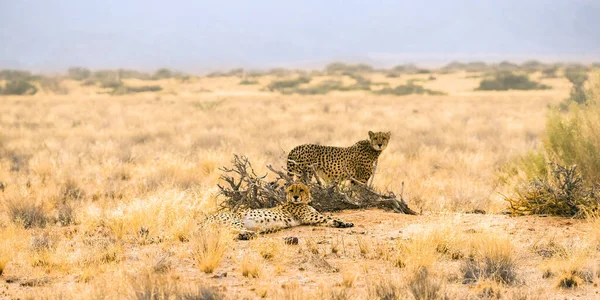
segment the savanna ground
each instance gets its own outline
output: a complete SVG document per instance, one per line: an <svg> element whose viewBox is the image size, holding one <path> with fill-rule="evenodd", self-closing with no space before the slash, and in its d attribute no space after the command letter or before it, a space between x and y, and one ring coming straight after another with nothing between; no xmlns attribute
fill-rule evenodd
<svg viewBox="0 0 600 300"><path fill-rule="evenodd" d="M597 221L535 216L513 217L503 214L507 205L502 196L511 190L498 179L503 165L541 145L547 107L568 98L570 83L564 78L540 79L552 90L495 92L473 91L481 80L468 73L436 74L436 80L427 80L430 74L389 78L377 73L368 76L374 82L390 82L393 86L419 77L426 88L441 91L448 95L377 95L361 91L333 92L326 95L287 95L261 90L276 77L257 76L258 85L240 85L238 77L191 78L183 83L172 78L154 81L163 91L119 96L106 95L99 88L81 86L77 81L64 81L68 96L41 92L31 96L0 96L0 298L65 298L210 299L229 298L316 299L471 298L533 299L598 298L600 225ZM368 130L393 132L388 148L381 154L374 182L375 188L399 192L404 181L404 199L421 215L409 216L376 209L338 212L334 215L357 225L350 229L298 227L248 241L234 241L224 232L202 230L198 224L218 206L219 167L229 165L234 153L248 156L259 173L267 173L266 165L285 166L285 153L303 142L347 146L367 137ZM299 237L299 245L283 244L286 236ZM28 223L18 222L20 213L27 214ZM142 85L141 81L130 79L128 85ZM313 83L329 78L313 76ZM477 209L487 214L472 214Z"/></svg>

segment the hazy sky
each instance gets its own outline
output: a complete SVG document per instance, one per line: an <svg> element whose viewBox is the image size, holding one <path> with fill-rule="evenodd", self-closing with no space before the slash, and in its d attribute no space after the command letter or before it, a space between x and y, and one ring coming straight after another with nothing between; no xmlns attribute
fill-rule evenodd
<svg viewBox="0 0 600 300"><path fill-rule="evenodd" d="M61 71L74 65L95 68L115 68L120 67L150 70L163 66L190 72L232 67L317 66L335 60L380 64L444 62L454 59L480 59L489 60L535 58L547 59L556 58L595 60L600 61L600 0L567 0L561 1L539 0L456 1L452 0L420 1L341 1L313 0L291 1L184 1L114 0L97 1L75 0L0 0L0 68L20 68L38 71Z"/></svg>

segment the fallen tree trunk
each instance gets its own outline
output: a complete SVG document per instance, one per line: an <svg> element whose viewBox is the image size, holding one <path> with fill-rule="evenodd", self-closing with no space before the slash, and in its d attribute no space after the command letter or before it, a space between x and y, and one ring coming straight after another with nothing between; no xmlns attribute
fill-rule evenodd
<svg viewBox="0 0 600 300"><path fill-rule="evenodd" d="M284 170L277 170L270 165L266 166L277 178L271 181L267 180L267 174L261 176L256 173L247 157L234 155L231 168L219 168L224 173L220 176L224 183L218 185L220 190L219 194L226 198L222 205L230 210L235 211L242 207L251 209L273 207L285 201L285 192L284 187L293 182L292 178ZM317 175L316 182L310 182L312 200L311 205L320 212L328 212L349 209L371 208L375 207L392 210L398 213L415 215L417 213L409 208L402 197L402 191L398 197L393 192L381 193L377 191L370 186L359 182L346 186L333 182L325 185Z"/></svg>

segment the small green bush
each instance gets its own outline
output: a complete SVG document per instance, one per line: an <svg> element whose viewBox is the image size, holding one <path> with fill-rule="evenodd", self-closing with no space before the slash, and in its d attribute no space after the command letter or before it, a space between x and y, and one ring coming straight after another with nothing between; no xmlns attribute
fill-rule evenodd
<svg viewBox="0 0 600 300"><path fill-rule="evenodd" d="M106 78L99 81L101 89L102 88L107 88L116 89L122 86L123 86L123 82L121 80L109 78Z"/></svg>
<svg viewBox="0 0 600 300"><path fill-rule="evenodd" d="M554 66L554 65L552 66L548 66L542 69L542 74L543 78L555 78L557 77L556 73L558 70L558 66Z"/></svg>
<svg viewBox="0 0 600 300"><path fill-rule="evenodd" d="M520 66L520 67L524 72L528 73L532 73L543 70L546 66L546 65L536 60L530 60L523 62Z"/></svg>
<svg viewBox="0 0 600 300"><path fill-rule="evenodd" d="M255 85L260 83L256 80L244 79L239 82L239 85Z"/></svg>
<svg viewBox="0 0 600 300"><path fill-rule="evenodd" d="M36 86L35 86L28 81L24 79L20 79L16 80L11 80L6 83L5 87L0 90L0 94L9 95L32 95L36 94L38 90Z"/></svg>
<svg viewBox="0 0 600 300"><path fill-rule="evenodd" d="M518 75L508 71L501 71L493 74L491 78L483 79L480 83L479 87L474 90L481 90L479 91L492 90L500 91L513 90L537 90L550 89L550 87L546 85L536 82L530 80L527 75Z"/></svg>
<svg viewBox="0 0 600 300"><path fill-rule="evenodd" d="M431 90L427 89L422 86L414 84L412 81L404 85L399 85L394 88L384 88L376 92L377 94L388 95L394 95L401 96L415 94L440 95L445 95L445 93L439 91Z"/></svg>
<svg viewBox="0 0 600 300"><path fill-rule="evenodd" d="M0 80L15 81L25 80L29 80L33 79L33 75L29 71L15 70L0 70Z"/></svg>
<svg viewBox="0 0 600 300"><path fill-rule="evenodd" d="M152 78L155 79L165 79L173 77L173 72L170 70L166 68L160 68L162 69L158 69L153 75Z"/></svg>
<svg viewBox="0 0 600 300"><path fill-rule="evenodd" d="M131 86L121 85L117 87L110 93L113 95L121 95L138 93L145 92L154 92L161 91L162 89L163 88L157 85L139 86Z"/></svg>
<svg viewBox="0 0 600 300"><path fill-rule="evenodd" d="M324 71L328 74L333 75L335 74L360 73L372 72L374 70L371 66L364 64L347 64L339 62L335 62L327 65Z"/></svg>
<svg viewBox="0 0 600 300"><path fill-rule="evenodd" d="M273 91L288 92L293 89L298 87L303 84L309 83L311 80L311 78L302 76L299 77L295 79L285 80L274 81L270 83L267 87L268 90Z"/></svg>
<svg viewBox="0 0 600 300"><path fill-rule="evenodd" d="M587 100L584 84L588 79L587 71L585 69L577 68L569 68L565 70L565 76L569 81L572 85L569 97L566 103L562 105L562 109L566 109L569 101L571 101L580 104L586 104Z"/></svg>

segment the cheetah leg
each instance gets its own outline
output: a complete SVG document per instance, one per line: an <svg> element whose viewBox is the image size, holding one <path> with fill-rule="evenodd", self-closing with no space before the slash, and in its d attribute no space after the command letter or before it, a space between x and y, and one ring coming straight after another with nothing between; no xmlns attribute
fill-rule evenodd
<svg viewBox="0 0 600 300"><path fill-rule="evenodd" d="M240 240L248 240L252 239L256 237L256 232L251 230L247 229L244 225L241 220L235 220L231 225L231 232L235 234L237 239Z"/></svg>
<svg viewBox="0 0 600 300"><path fill-rule="evenodd" d="M352 227L355 225L349 222L345 222L339 219L333 218L329 216L326 216L320 213L314 208L309 206L308 211L303 214L300 219L301 223L305 225L313 225L330 227L339 228L347 228Z"/></svg>

